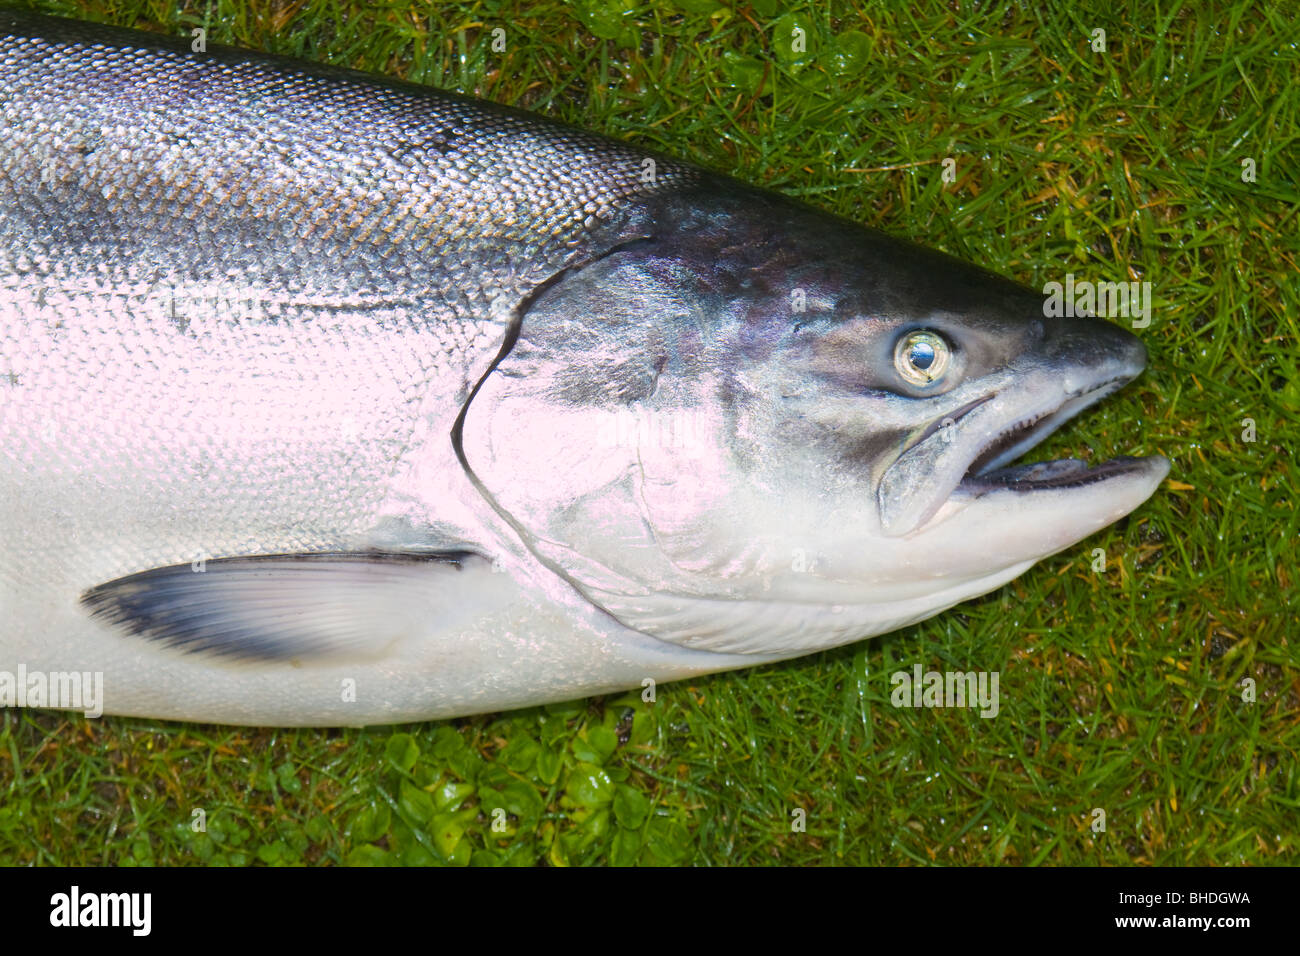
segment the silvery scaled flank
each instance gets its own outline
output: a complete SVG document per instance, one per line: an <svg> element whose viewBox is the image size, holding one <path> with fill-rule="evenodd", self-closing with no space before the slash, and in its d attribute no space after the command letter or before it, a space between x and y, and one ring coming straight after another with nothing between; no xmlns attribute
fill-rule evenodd
<svg viewBox="0 0 1300 956"><path fill-rule="evenodd" d="M7 11L0 26L0 670L102 673L104 712L243 724L314 725L382 723L486 712L613 691L801 655L893 630L990 590L1140 506L1169 470L1164 458L1012 464L1058 426L1140 373L1146 353L1133 334L1098 319L1044 317L1041 296L975 267L694 167L496 105L347 71L232 50L191 51L188 41Z"/></svg>

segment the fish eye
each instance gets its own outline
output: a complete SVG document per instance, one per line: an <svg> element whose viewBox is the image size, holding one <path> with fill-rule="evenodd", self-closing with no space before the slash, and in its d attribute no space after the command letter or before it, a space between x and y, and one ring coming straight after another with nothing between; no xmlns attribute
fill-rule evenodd
<svg viewBox="0 0 1300 956"><path fill-rule="evenodd" d="M929 330L914 330L900 337L896 346L894 359L895 367L904 380L915 386L925 386L942 379L948 370L952 353L951 348L945 339L937 333Z"/></svg>

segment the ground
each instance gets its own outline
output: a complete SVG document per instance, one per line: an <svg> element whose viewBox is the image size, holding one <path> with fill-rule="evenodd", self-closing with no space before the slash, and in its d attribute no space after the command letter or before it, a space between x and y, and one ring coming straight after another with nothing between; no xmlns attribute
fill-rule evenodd
<svg viewBox="0 0 1300 956"><path fill-rule="evenodd" d="M1293 15L1282 2L969 4L645 2L376 4L334 0L269 3L40 2L41 10L182 34L206 24L208 38L375 71L518 105L701 163L987 266L1037 288L1066 276L1153 284L1150 324L1136 329L1151 353L1145 375L1035 450L1040 459L1162 453L1174 463L1168 482L1138 511L984 598L889 636L795 661L658 688L653 704L636 694L488 717L365 730L251 730L13 710L0 714L0 863L343 863L1046 864L1296 864L1300 685L1293 615L1297 553L1295 440L1300 409L1297 342L1297 50ZM996 718L966 708L895 708L890 676L921 669L998 672L1001 702Z"/></svg>

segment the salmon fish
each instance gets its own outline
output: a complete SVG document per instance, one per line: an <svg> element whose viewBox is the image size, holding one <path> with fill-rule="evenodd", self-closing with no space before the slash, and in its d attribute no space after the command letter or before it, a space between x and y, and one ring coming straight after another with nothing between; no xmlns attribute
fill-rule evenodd
<svg viewBox="0 0 1300 956"><path fill-rule="evenodd" d="M695 166L502 106L347 70L8 10L0 30L0 703L251 725L358 725L468 715L600 694L808 654L893 630L990 591L1139 507L1169 471L1163 457L1015 463L1064 422L1136 377L1147 357L1134 333L1101 319L1047 315L1042 295L982 269Z"/></svg>

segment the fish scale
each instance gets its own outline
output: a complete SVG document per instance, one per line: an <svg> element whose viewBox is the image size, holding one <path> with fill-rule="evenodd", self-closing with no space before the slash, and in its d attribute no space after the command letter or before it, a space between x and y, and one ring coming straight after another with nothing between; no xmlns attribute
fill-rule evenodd
<svg viewBox="0 0 1300 956"><path fill-rule="evenodd" d="M106 407L130 404L172 418L170 374L186 380L185 441L160 426L154 441L137 441L136 454L161 454L155 470L181 479L195 443L222 443L221 413L208 398L252 389L246 400L267 412L263 432L231 436L202 477L258 496L368 458L372 465L352 472L369 489L392 474L421 419L438 417L446 427L495 354L516 306L533 287L595 250L629 220L630 200L689 179L690 169L665 162L655 183L642 181L645 155L595 137L447 95L333 69L226 50L195 54L187 42L5 11L0 16L0 64L4 77L0 142L1 309L26 321L5 324L0 373L30 385L39 366L43 420L54 425L65 451L93 462L97 449L68 446L65 425L84 419L48 402L48 389ZM339 544L353 515L303 515L292 495L281 519L296 528L283 545L310 550ZM399 412L382 421L348 418L337 389L313 403L311 393L345 382L352 397L396 392ZM312 454L251 457L239 446L251 443L259 454L281 428L297 435ZM18 389L8 397L1 427L15 441L32 419ZM350 426L348 447L319 448L341 415ZM246 535L212 543L228 549L254 545ZM325 501L354 497L350 486L321 495ZM352 510L362 522L372 502L363 499Z"/></svg>
<svg viewBox="0 0 1300 956"><path fill-rule="evenodd" d="M403 296L426 323L479 320L483 300L516 302L526 291L589 252L611 220L628 217L629 202L690 179L690 168L664 161L647 183L643 154L599 138L430 90L388 83L345 71L229 51L194 54L184 42L8 12L0 15L3 94L4 229L27 236L38 252L29 272L55 260L94 270L116 282L139 275L168 282L229 280L268 296ZM462 293L408 298L418 288Z"/></svg>

